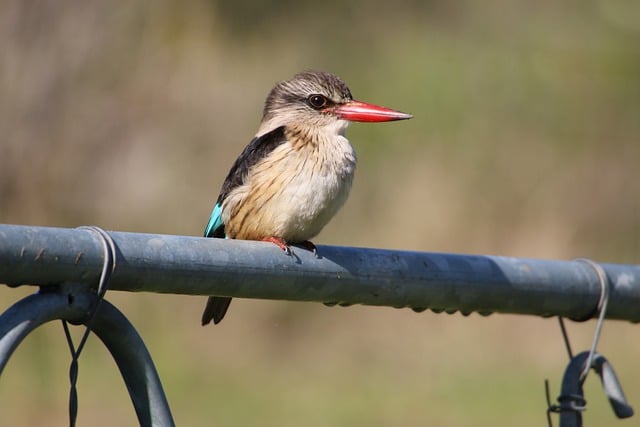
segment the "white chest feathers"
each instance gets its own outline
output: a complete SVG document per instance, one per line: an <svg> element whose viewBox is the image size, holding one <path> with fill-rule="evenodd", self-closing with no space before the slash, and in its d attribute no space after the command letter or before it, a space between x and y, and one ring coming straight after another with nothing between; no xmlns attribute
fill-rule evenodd
<svg viewBox="0 0 640 427"><path fill-rule="evenodd" d="M300 144L293 139L280 145L263 160L256 164L251 170L244 184L233 191L227 198L223 207L223 217L230 236L243 239L257 239L274 236L282 238L289 242L298 242L311 239L318 234L343 205L347 198L351 187L356 166L356 155L351 145L343 135L333 133L329 135L320 135L311 143Z"/></svg>

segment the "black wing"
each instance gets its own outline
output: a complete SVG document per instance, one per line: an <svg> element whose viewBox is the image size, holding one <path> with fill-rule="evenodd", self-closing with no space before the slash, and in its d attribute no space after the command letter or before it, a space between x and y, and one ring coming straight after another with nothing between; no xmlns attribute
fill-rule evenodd
<svg viewBox="0 0 640 427"><path fill-rule="evenodd" d="M271 131L258 137L253 138L233 164L225 180L205 230L204 237L210 237L225 238L225 229L222 217L222 205L224 200L233 189L243 184L251 167L267 156L278 146L286 141L284 134L284 127L279 127Z"/></svg>
<svg viewBox="0 0 640 427"><path fill-rule="evenodd" d="M245 148L232 166L224 182L219 196L205 231L205 237L216 237L225 238L224 224L222 221L222 203L229 193L235 188L243 184L251 167L267 156L277 147L286 141L284 133L284 127L279 127L271 131L253 139ZM215 324L219 323L225 315L231 301L230 297L212 297L208 299L206 307L201 320L203 326L209 323L213 320Z"/></svg>
<svg viewBox="0 0 640 427"><path fill-rule="evenodd" d="M222 186L220 194L217 200L217 204L221 204L230 192L235 188L243 184L251 167L252 167L271 153L276 148L280 145L286 142L284 130L284 126L281 126L263 135L253 138L233 164Z"/></svg>

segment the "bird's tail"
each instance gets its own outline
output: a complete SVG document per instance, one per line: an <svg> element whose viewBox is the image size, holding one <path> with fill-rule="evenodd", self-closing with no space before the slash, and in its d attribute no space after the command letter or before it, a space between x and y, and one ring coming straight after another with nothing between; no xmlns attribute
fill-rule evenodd
<svg viewBox="0 0 640 427"><path fill-rule="evenodd" d="M226 313L231 302L232 298L228 297L209 297L204 311L202 317L202 325L204 326L208 324L213 320L214 324L218 324L224 317Z"/></svg>

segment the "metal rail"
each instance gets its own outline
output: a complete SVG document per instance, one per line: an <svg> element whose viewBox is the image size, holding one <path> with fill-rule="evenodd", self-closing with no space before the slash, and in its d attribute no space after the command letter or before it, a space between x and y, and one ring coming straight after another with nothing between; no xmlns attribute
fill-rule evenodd
<svg viewBox="0 0 640 427"><path fill-rule="evenodd" d="M506 313L552 316L556 315L581 320L596 317L601 288L597 271L588 263L577 261L558 261L478 255L466 255L324 246L318 246L319 259L305 249L295 249L290 257L276 247L267 243L166 235L110 232L118 251L116 265L109 284L109 290L152 292L320 302L345 305L362 304L453 312ZM94 287L102 268L103 250L99 238L88 230L6 225L0 225L0 283L42 285L72 282ZM640 265L601 264L610 282L607 318L640 322Z"/></svg>

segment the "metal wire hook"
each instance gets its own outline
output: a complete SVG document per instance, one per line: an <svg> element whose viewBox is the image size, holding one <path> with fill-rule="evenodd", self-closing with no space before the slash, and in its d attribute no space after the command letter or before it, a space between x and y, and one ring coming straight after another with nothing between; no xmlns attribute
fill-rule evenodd
<svg viewBox="0 0 640 427"><path fill-rule="evenodd" d="M598 276L601 289L600 298L596 310L599 315L591 348L587 359L580 375L580 382L584 382L592 366L594 357L606 314L607 307L609 298L610 288L609 278L601 265L589 259L580 258L575 261L583 262L593 268Z"/></svg>
<svg viewBox="0 0 640 427"><path fill-rule="evenodd" d="M106 284L108 283L110 276L116 267L117 254L116 253L116 245L108 232L97 226L82 226L77 228L94 232L100 236L104 254L103 266L97 291L98 297L101 298L106 291Z"/></svg>
<svg viewBox="0 0 640 427"><path fill-rule="evenodd" d="M83 226L79 229L84 229L92 232L98 234L101 239L104 253L103 266L100 278L98 283L97 296L95 303L85 323L86 328L77 347L74 345L66 320L62 321L64 331L72 358L69 370L70 384L69 409L69 423L71 427L75 426L77 418L78 402L78 398L76 385L78 377L78 363L79 357L90 334L96 314L107 290L110 277L112 273L115 269L117 256L115 243L109 234L102 229L96 226Z"/></svg>
<svg viewBox="0 0 640 427"><path fill-rule="evenodd" d="M597 305L592 313L587 316L584 320L592 318L594 313L599 315L592 344L580 373L579 378L579 383L583 384L587 377L593 365L597 347L605 317L609 298L610 286L608 276L601 265L589 259L580 258L574 260L586 264L595 270L598 276L600 285L600 297ZM549 385L548 380L545 380L545 388L547 403L547 418L548 426L552 427L552 423L550 414L553 412L561 412L561 405L551 404L549 393ZM569 359L573 364L574 358L566 328L562 317L558 315L558 320ZM579 412L585 409L584 405L577 405L572 410Z"/></svg>

